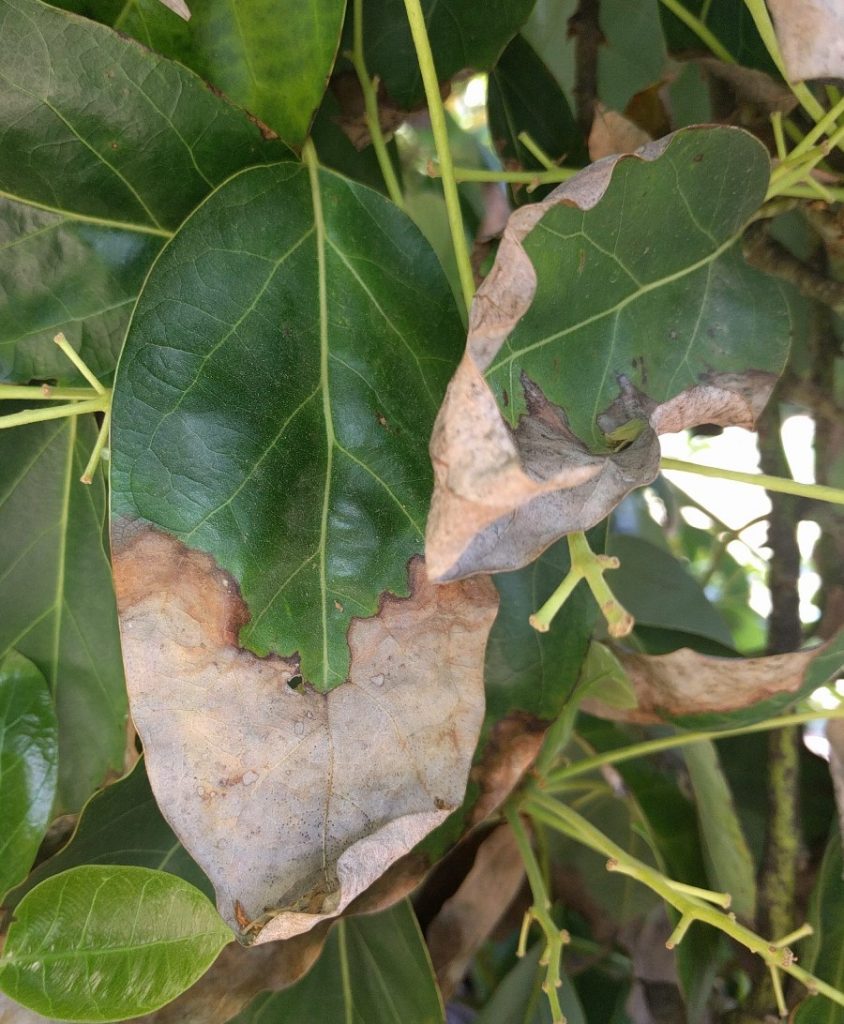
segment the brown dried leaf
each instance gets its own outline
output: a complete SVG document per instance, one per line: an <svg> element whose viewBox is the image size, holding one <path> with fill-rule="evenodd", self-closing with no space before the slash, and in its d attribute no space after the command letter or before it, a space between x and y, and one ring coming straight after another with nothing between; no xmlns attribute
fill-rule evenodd
<svg viewBox="0 0 844 1024"><path fill-rule="evenodd" d="M582 704L583 709L602 718L647 724L655 723L685 715L732 712L783 694L795 693L800 689L809 666L816 657L826 651L828 644L823 644L809 650L786 654L744 659L715 657L701 654L687 648L657 656L615 651L618 659L631 680L638 702L635 708L611 707L596 699L586 698Z"/></svg>
<svg viewBox="0 0 844 1024"><path fill-rule="evenodd" d="M729 86L735 98L736 104L755 108L762 114L769 115L775 112L786 113L794 109L798 102L792 91L780 81L775 80L763 71L721 61L713 57L704 57L693 61L712 76Z"/></svg>
<svg viewBox="0 0 844 1024"><path fill-rule="evenodd" d="M828 77L837 78L844 77L844 6L840 0L767 0L773 16L777 37L789 77L793 81Z"/></svg>
<svg viewBox="0 0 844 1024"><path fill-rule="evenodd" d="M504 824L493 831L478 849L473 866L454 895L445 902L428 929L426 937L432 962L444 1001L448 1001L461 981L471 960L490 934L520 890L524 877L523 863L511 829Z"/></svg>
<svg viewBox="0 0 844 1024"><path fill-rule="evenodd" d="M340 114L332 118L359 152L370 146L372 139L366 115L364 96L356 73L349 71L343 71L331 77L330 85L340 107ZM378 118L380 126L387 140L391 138L393 134L406 120L409 112L402 109L392 101L381 82L377 89Z"/></svg>
<svg viewBox="0 0 844 1024"><path fill-rule="evenodd" d="M189 550L169 536L145 528L124 539L115 553L114 565L132 715L144 743L150 781L162 810L183 843L214 884L220 913L245 941L265 942L297 935L338 914L461 804L483 714L483 652L497 606L497 593L488 578L443 588L428 584L421 559L410 562L410 598L383 597L378 615L353 621L348 634L351 657L350 680L325 695L300 682L297 658L259 658L237 646L237 636L248 615L233 580L205 554Z"/></svg>
<svg viewBox="0 0 844 1024"><path fill-rule="evenodd" d="M636 124L622 114L608 108L598 101L594 108L593 121L588 141L589 158L594 161L613 155L632 152L651 141L651 136Z"/></svg>

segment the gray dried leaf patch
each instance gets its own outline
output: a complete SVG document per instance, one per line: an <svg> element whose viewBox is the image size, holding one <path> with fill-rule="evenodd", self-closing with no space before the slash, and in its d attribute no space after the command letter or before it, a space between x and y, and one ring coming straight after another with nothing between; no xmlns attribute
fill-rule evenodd
<svg viewBox="0 0 844 1024"><path fill-rule="evenodd" d="M159 805L182 842L214 884L221 916L246 940L262 942L294 936L339 913L461 804L483 715L483 651L498 606L495 589L485 577L443 588L428 584L421 559L410 562L408 599L385 596L376 617L353 620L348 637L352 661L349 680L327 694L318 693L300 678L297 658L259 658L238 647L238 632L249 617L233 581L208 555L189 550L170 536L144 528L115 551L114 565L131 710L146 753L148 774Z"/></svg>

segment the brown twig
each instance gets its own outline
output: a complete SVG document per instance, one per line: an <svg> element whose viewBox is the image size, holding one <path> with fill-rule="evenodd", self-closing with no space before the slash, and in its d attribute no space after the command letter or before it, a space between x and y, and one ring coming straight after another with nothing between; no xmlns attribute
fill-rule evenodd
<svg viewBox="0 0 844 1024"><path fill-rule="evenodd" d="M575 79L573 92L577 124L587 138L593 122L595 104L598 96L598 54L600 45L605 41L600 26L600 0L580 0L577 9L568 22L568 34L575 39Z"/></svg>

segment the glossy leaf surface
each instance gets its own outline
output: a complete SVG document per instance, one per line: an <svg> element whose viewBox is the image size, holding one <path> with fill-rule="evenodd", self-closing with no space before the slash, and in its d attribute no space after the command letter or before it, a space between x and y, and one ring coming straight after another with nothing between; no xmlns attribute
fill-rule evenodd
<svg viewBox="0 0 844 1024"><path fill-rule="evenodd" d="M322 691L345 680L349 663L346 632L351 617L374 614L381 592L407 594L406 561L420 549L431 480L425 440L460 345L461 326L447 283L431 250L408 219L378 194L321 170L312 189L307 170L292 163L242 174L227 184L192 217L156 265L137 308L118 376L114 410L113 511L117 518L142 519L211 555L236 578L251 615L240 640L257 653L300 654L302 675Z"/></svg>
<svg viewBox="0 0 844 1024"><path fill-rule="evenodd" d="M0 900L9 888L25 876L33 861L50 819L57 781L58 729L51 696L44 677L31 662L14 652L8 652L0 662L0 806L3 810L3 828L0 834Z"/></svg>
<svg viewBox="0 0 844 1024"><path fill-rule="evenodd" d="M343 918L335 926L317 963L301 981L282 992L261 996L248 1008L232 1020L230 1024L263 1024L317 1020L332 1024L443 1024L444 1012L422 936L410 905L405 901L380 914Z"/></svg>
<svg viewBox="0 0 844 1024"><path fill-rule="evenodd" d="M422 7L439 80L444 81L465 67L481 71L492 67L502 50L529 16L535 0L492 0L481 5L474 0L422 0ZM363 6L363 32L366 61L369 72L380 76L393 100L406 109L410 109L424 101L424 94L403 0L379 0Z"/></svg>
<svg viewBox="0 0 844 1024"><path fill-rule="evenodd" d="M320 102L337 49L346 0L310 0L305 5L291 0L240 0L237 4L210 2L194 4L190 21L182 20L156 0L132 0L118 7L107 1L83 5L97 18L130 35L151 49L189 67L265 123L292 146L300 146L307 135L313 114Z"/></svg>
<svg viewBox="0 0 844 1024"><path fill-rule="evenodd" d="M19 381L54 379L61 383L82 383L80 375L53 343L53 336L61 329L100 379L110 377L136 294L163 239L150 234L103 225L7 199L0 199L0 245L4 249L0 269L0 291L6 300L0 308L0 379Z"/></svg>
<svg viewBox="0 0 844 1024"><path fill-rule="evenodd" d="M38 883L73 867L99 864L136 866L169 872L182 878L213 899L213 890L206 877L185 851L162 815L151 791L142 758L127 776L96 793L85 806L75 831L65 846L55 855L38 866L10 898L12 906Z"/></svg>
<svg viewBox="0 0 844 1024"><path fill-rule="evenodd" d="M5 55L0 78L0 243L4 248L0 282L8 302L0 316L0 377L44 377L78 381L77 373L51 345L52 335L61 329L99 374L112 372L133 301L145 273L160 246L191 209L218 183L243 166L281 158L287 151L280 142L266 142L244 113L211 92L197 76L105 28L33 0L4 0L0 6L0 48ZM49 157L42 146L45 136L51 140Z"/></svg>
<svg viewBox="0 0 844 1024"><path fill-rule="evenodd" d="M59 722L59 773L58 810L77 810L110 771L122 771L127 708L111 574L103 543L105 488L100 474L89 487L79 482L97 434L93 418L80 417L24 426L0 432L0 578L0 653L14 648L37 665L49 684Z"/></svg>
<svg viewBox="0 0 844 1024"><path fill-rule="evenodd" d="M194 983L233 937L204 895L176 876L141 868L91 866L75 868L49 879L30 892L18 906L0 961L0 990L34 1011L73 1021L112 1021L137 1016L162 1006Z"/></svg>

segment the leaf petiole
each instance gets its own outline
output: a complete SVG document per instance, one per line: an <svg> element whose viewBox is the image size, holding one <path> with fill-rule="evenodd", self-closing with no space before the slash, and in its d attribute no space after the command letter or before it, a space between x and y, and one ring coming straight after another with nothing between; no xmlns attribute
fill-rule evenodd
<svg viewBox="0 0 844 1024"><path fill-rule="evenodd" d="M597 554L593 552L584 533L579 531L567 536L571 560L571 569L559 586L538 611L530 616L529 622L538 632L547 632L554 618L581 580L585 580L597 602L607 622L610 635L616 637L626 636L633 628L634 620L615 597L604 577L605 571L620 567L616 557Z"/></svg>
<svg viewBox="0 0 844 1024"><path fill-rule="evenodd" d="M824 485L804 483L765 474L755 474L696 464L670 458L662 458L659 463L662 470L685 472L759 486L771 491L799 496L835 504L844 504L844 490Z"/></svg>

